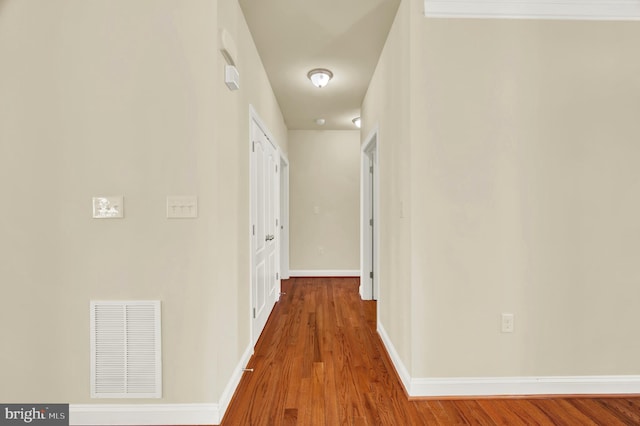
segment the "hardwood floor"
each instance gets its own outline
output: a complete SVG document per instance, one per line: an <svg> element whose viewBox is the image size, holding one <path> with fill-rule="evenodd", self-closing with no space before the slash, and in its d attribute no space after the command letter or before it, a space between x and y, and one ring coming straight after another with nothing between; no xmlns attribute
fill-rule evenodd
<svg viewBox="0 0 640 426"><path fill-rule="evenodd" d="M375 302L360 300L356 278L299 278L283 281L282 291L286 293L277 304L256 346L254 355L247 367L255 370L245 373L222 422L222 426L268 425L399 425L640 425L640 398L572 398L408 400L375 330Z"/></svg>

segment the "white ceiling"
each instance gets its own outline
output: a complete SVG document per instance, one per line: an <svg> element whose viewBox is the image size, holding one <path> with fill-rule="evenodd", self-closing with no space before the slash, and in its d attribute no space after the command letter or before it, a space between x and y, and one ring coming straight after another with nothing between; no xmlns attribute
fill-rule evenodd
<svg viewBox="0 0 640 426"><path fill-rule="evenodd" d="M239 0L242 9L286 122L288 129L355 129L351 120L360 115L360 107L399 4L399 0ZM319 89L313 86L307 78L308 71L314 68L329 68L335 75L327 87ZM319 117L327 120L325 126L318 126L314 121Z"/></svg>

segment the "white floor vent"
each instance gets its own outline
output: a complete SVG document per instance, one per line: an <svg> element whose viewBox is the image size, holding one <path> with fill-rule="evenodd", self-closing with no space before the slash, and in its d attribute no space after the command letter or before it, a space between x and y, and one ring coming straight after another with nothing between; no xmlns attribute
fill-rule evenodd
<svg viewBox="0 0 640 426"><path fill-rule="evenodd" d="M90 305L91 337L91 398L161 398L162 391L161 338L160 301L92 301Z"/></svg>

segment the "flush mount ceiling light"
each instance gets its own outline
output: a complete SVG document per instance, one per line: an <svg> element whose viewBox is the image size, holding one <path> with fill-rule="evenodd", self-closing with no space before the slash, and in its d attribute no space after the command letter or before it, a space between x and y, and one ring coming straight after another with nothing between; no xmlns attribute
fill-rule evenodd
<svg viewBox="0 0 640 426"><path fill-rule="evenodd" d="M314 69L310 71L307 75L311 81L313 85L319 88L325 87L329 82L333 76L333 74L330 70L318 68L319 69Z"/></svg>
<svg viewBox="0 0 640 426"><path fill-rule="evenodd" d="M361 128L361 118L359 117L357 117L352 120L352 121L354 125L358 128Z"/></svg>

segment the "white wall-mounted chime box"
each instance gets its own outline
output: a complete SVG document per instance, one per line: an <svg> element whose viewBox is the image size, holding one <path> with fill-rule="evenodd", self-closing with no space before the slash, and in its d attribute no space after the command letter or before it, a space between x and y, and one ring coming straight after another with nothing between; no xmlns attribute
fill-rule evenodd
<svg viewBox="0 0 640 426"><path fill-rule="evenodd" d="M232 65L225 65L225 82L227 86L230 90L237 90L240 88L239 83L239 73L236 67Z"/></svg>

